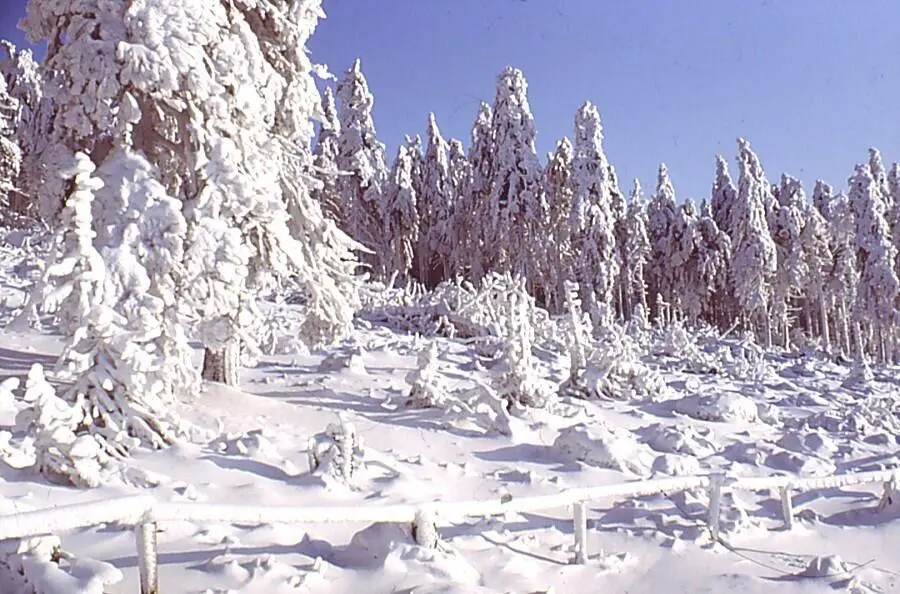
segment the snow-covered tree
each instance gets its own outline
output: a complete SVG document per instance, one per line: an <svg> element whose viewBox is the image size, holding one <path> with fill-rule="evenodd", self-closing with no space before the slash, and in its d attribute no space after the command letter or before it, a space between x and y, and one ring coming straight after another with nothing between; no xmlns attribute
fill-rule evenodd
<svg viewBox="0 0 900 594"><path fill-rule="evenodd" d="M553 312L561 312L568 295L565 282L571 281L572 259L568 220L571 212L575 189L572 176L573 150L572 142L565 138L557 144L556 151L549 156L545 174L546 193L549 211L549 227L550 233L543 243L544 255L542 259L544 267L543 277L547 280L544 294L546 307Z"/></svg>
<svg viewBox="0 0 900 594"><path fill-rule="evenodd" d="M4 78L0 76L0 203L7 207L12 206L13 198L17 191L16 187L22 160L21 150L15 139L15 131L17 116L19 109L18 102L8 93L7 84Z"/></svg>
<svg viewBox="0 0 900 594"><path fill-rule="evenodd" d="M623 252L623 304L626 319L631 319L638 307L646 312L647 304L647 287L646 276L651 249L650 240L648 235L646 205L639 180L635 178L626 217Z"/></svg>
<svg viewBox="0 0 900 594"><path fill-rule="evenodd" d="M542 169L535 150L536 128L527 97L527 85L523 72L509 66L498 76L491 128L494 153L491 174L489 199L478 211L488 224L487 232L483 237L483 245L487 253L489 268L497 272L523 276L532 289L541 284L538 278L540 253L537 248L537 240L546 222L547 211L546 198L543 192Z"/></svg>
<svg viewBox="0 0 900 594"><path fill-rule="evenodd" d="M769 184L758 158L751 149L749 142L741 138L738 142L739 152L738 160L740 173L737 198L732 209L731 226L733 257L731 269L731 280L739 316L749 328L760 334L766 346L771 345L771 327L769 317L769 310L771 295L771 285L776 272L777 258L775 245L769 233L767 221L767 204L774 201Z"/></svg>
<svg viewBox="0 0 900 594"><path fill-rule="evenodd" d="M417 367L406 375L406 381L410 388L405 405L417 408L428 408L440 406L447 399L448 387L446 381L440 372L439 365L437 343L430 340L417 355Z"/></svg>
<svg viewBox="0 0 900 594"><path fill-rule="evenodd" d="M525 279L519 278L516 283L515 288L506 295L507 302L507 314L504 321L503 347L502 354L503 372L497 380L497 391L500 398L512 405L516 404L532 407L544 407L548 402L550 394L535 368L532 352L532 348L535 338L535 331L531 321L534 304L533 298L527 294Z"/></svg>
<svg viewBox="0 0 900 594"><path fill-rule="evenodd" d="M677 215L675 191L669 176L665 163L659 165L656 190L647 207L648 233L651 247L650 262L647 273L650 307L656 318L664 318L665 304L671 305L674 297L672 271L670 261L674 248L670 240Z"/></svg>
<svg viewBox="0 0 900 594"><path fill-rule="evenodd" d="M800 181L783 173L777 195L777 205L770 230L776 247L777 269L772 286L772 295L771 318L784 347L789 348L791 330L795 325L796 320L793 316L796 310L802 307L800 300L809 275L806 255L803 250L804 245L801 237L805 224L806 199Z"/></svg>
<svg viewBox="0 0 900 594"><path fill-rule="evenodd" d="M900 163L894 163L887 175L887 183L890 199L886 201L887 206L886 218L894 247L900 250ZM900 278L900 255L895 263L895 272Z"/></svg>
<svg viewBox="0 0 900 594"><path fill-rule="evenodd" d="M713 219L720 230L730 234L730 229L732 221L732 209L737 197L737 190L729 173L727 160L722 155L716 155L716 178L712 187L710 206Z"/></svg>
<svg viewBox="0 0 900 594"><path fill-rule="evenodd" d="M449 235L447 239L450 249L451 270L450 277L471 277L472 260L477 253L472 251L477 248L477 242L474 242L472 213L474 212L471 198L472 168L461 141L454 139L449 142L449 167L451 184L453 195L451 219L447 229Z"/></svg>
<svg viewBox="0 0 900 594"><path fill-rule="evenodd" d="M804 223L800 238L801 249L805 259L805 267L807 274L804 285L805 301L804 307L805 325L808 332L821 338L824 349L828 352L831 350L831 334L829 326L829 302L827 285L834 262L834 255L832 251L832 235L827 221L818 208L810 204L805 204L803 217Z"/></svg>
<svg viewBox="0 0 900 594"><path fill-rule="evenodd" d="M896 301L900 288L900 283L894 270L897 251L891 242L889 230L884 215L886 208L878 181L874 177L870 164L861 164L856 167L854 175L850 179L849 200L857 220L856 233L857 262L860 276L854 311L860 351L864 349L875 356L878 361L884 362L893 357L893 326L897 316Z"/></svg>
<svg viewBox="0 0 900 594"><path fill-rule="evenodd" d="M574 189L572 208L569 218L569 231L572 253L576 255L573 265L573 277L580 286L582 303L597 328L612 323L614 311L614 292L619 272L615 234L615 222L612 212L613 193L619 193L610 174L611 170L602 146L603 138L600 116L596 107L588 102L579 109L575 117L575 135L572 178Z"/></svg>
<svg viewBox="0 0 900 594"><path fill-rule="evenodd" d="M323 113L317 138L313 151L313 164L316 176L320 186L313 189L312 193L313 199L320 204L324 214L341 226L345 225L345 214L342 209L339 182L339 173L337 162L339 151L340 123L332 89L327 86L323 92L322 103Z"/></svg>
<svg viewBox="0 0 900 594"><path fill-rule="evenodd" d="M470 277L476 283L481 281L490 271L491 252L493 248L491 242L490 220L485 216L489 208L496 155L492 128L493 112L490 105L481 103L471 134L471 142L468 158L471 175L471 180L468 191L458 200L455 210L457 214L456 223L457 228L468 230L463 243L467 258L457 258L457 270L470 270Z"/></svg>
<svg viewBox="0 0 900 594"><path fill-rule="evenodd" d="M433 287L450 277L453 244L451 227L455 195L450 167L450 147L441 135L435 116L431 112L428 119L428 137L422 174L422 193L419 203L419 212L421 223L421 232L417 249L418 259L418 279L428 287Z"/></svg>
<svg viewBox="0 0 900 594"><path fill-rule="evenodd" d="M384 215L383 200L384 184L388 173L383 144L378 141L372 114L374 100L362 71L360 61L356 60L337 86L337 97L340 104L339 112L340 130L339 152L337 162L338 168L343 174L339 181L341 192L341 207L345 215L345 230L357 241L374 253L364 255L360 260L378 271L378 261L385 249L387 239L384 234Z"/></svg>
<svg viewBox="0 0 900 594"><path fill-rule="evenodd" d="M406 144L400 146L385 188L384 206L385 214L385 231L388 242L387 251L381 261L384 267L379 273L383 278L391 278L394 274L398 275L400 283L404 284L412 278L414 257L420 234L420 216L418 206L420 198L417 191L418 184L415 180L416 171L417 147Z"/></svg>
<svg viewBox="0 0 900 594"><path fill-rule="evenodd" d="M850 356L853 352L853 324L852 315L859 285L859 272L857 266L857 253L856 240L857 224L853 208L847 194L839 194L831 199L827 207L827 219L831 235L831 249L833 257L833 264L829 273L826 286L828 303L832 313L832 325L834 342L845 356Z"/></svg>

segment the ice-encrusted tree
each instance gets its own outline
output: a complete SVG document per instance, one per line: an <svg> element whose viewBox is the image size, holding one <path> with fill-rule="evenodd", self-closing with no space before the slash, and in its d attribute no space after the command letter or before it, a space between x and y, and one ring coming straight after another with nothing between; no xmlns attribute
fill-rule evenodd
<svg viewBox="0 0 900 594"><path fill-rule="evenodd" d="M339 181L341 192L341 207L345 214L345 230L357 241L374 253L362 255L361 261L378 270L378 261L384 252L386 239L383 230L383 200L384 184L388 174L383 144L378 141L372 114L374 99L362 70L358 58L344 75L337 86L337 96L339 103L340 138L337 165L343 174Z"/></svg>
<svg viewBox="0 0 900 594"><path fill-rule="evenodd" d="M451 226L455 195L450 167L450 147L441 134L434 114L430 113L428 119L427 143L422 174L422 192L419 203L419 214L421 222L421 230L417 251L417 279L428 287L433 287L450 277L453 241Z"/></svg>
<svg viewBox="0 0 900 594"><path fill-rule="evenodd" d="M647 207L648 233L651 247L650 262L647 272L649 303L654 316L658 319L664 319L663 313L667 304L671 305L674 296L672 290L672 268L669 264L674 248L671 238L677 214L675 190L670 179L665 163L659 165L656 190Z"/></svg>
<svg viewBox="0 0 900 594"><path fill-rule="evenodd" d="M887 175L887 182L890 198L887 202L889 205L885 214L890 232L893 245L900 251L900 163L894 163ZM900 278L900 256L895 263L895 272Z"/></svg>
<svg viewBox="0 0 900 594"><path fill-rule="evenodd" d="M722 155L716 155L716 178L712 187L710 206L712 217L719 229L731 235L730 229L732 222L732 209L737 197L737 191L729 172L727 160Z"/></svg>
<svg viewBox="0 0 900 594"><path fill-rule="evenodd" d="M41 161L46 166L67 162L77 149L89 152L107 189L104 200L97 199L94 210L98 246L119 245L133 221L121 214L135 208L124 188L129 175L157 180L168 195L182 204L188 221L186 260L180 268L181 304L200 322L198 335L208 349L204 368L207 379L236 382L235 373L227 373L226 362L234 361L240 342L254 343L248 331L254 292L289 277L306 291L309 300L303 338L315 343L345 331L355 308L356 282L352 277L352 243L329 224L310 195L312 117L321 111L305 45L322 14L319 0L239 2L230 7L193 0L177 3L154 0L135 4L89 1L78 7L51 0L30 0L24 25L33 42L49 40L44 72L55 105L48 148ZM62 194L63 185L43 184L49 213ZM129 162L130 174L112 166L118 159Z"/></svg>
<svg viewBox="0 0 900 594"><path fill-rule="evenodd" d="M451 217L448 227L448 240L450 251L450 277L471 278L472 261L475 254L471 251L477 246L473 239L473 223L472 219L473 205L471 200L472 168L462 142L453 138L449 143L449 165L450 179L453 196Z"/></svg>
<svg viewBox="0 0 900 594"><path fill-rule="evenodd" d="M491 128L494 151L490 182L489 200L478 211L485 219L487 227L483 240L490 270L522 276L531 290L544 284L539 277L539 254L536 241L546 221L547 211L546 198L543 192L542 169L535 150L536 128L527 97L527 83L521 70L508 67L498 76Z"/></svg>
<svg viewBox="0 0 900 594"><path fill-rule="evenodd" d="M886 208L878 182L874 177L870 164L861 164L856 167L854 175L849 179L849 201L856 217L856 237L857 259L860 276L854 311L859 353L865 351L872 355L880 362L886 362L894 356L893 329L897 317L896 302L900 287L894 268L897 252L891 241L888 227L884 215Z"/></svg>
<svg viewBox="0 0 900 594"><path fill-rule="evenodd" d="M384 206L385 210L385 231L388 243L387 251L381 261L385 267L378 273L384 278L390 278L396 274L400 283L404 284L412 278L414 259L421 231L418 204L420 198L414 178L416 174L416 147L406 144L400 146L385 188Z"/></svg>
<svg viewBox="0 0 900 594"><path fill-rule="evenodd" d="M827 220L830 218L832 205L834 199L833 192L833 188L823 180L817 180L814 186L812 197L812 204L822 215Z"/></svg>
<svg viewBox="0 0 900 594"><path fill-rule="evenodd" d="M623 252L623 306L626 319L630 320L635 313L635 309L639 307L646 312L647 304L647 285L646 276L651 247L647 227L647 221L646 204L639 180L635 177L625 222L625 228Z"/></svg>
<svg viewBox="0 0 900 594"><path fill-rule="evenodd" d="M804 325L810 334L820 337L825 351L830 352L832 339L829 324L829 315L828 280L834 264L834 255L832 251L832 235L827 221L818 208L810 204L804 204L804 224L800 237L801 248L804 256L807 275L803 289L805 295L804 310Z"/></svg>
<svg viewBox="0 0 900 594"><path fill-rule="evenodd" d="M324 214L329 217L340 226L345 225L345 213L342 208L339 184L339 172L337 162L339 151L340 123L333 93L331 87L326 87L323 92L322 103L323 112L315 145L313 149L313 166L319 185L312 190L312 198L320 204Z"/></svg>
<svg viewBox="0 0 900 594"><path fill-rule="evenodd" d="M767 347L771 345L771 327L769 316L772 282L776 272L777 258L775 245L769 233L766 205L774 200L771 189L758 158L751 149L749 142L742 138L737 140L739 151L738 160L740 173L738 185L738 194L732 210L732 240L733 256L730 274L739 318L745 326L757 333Z"/></svg>
<svg viewBox="0 0 900 594"><path fill-rule="evenodd" d="M19 104L8 92L5 78L0 77L0 204L10 208L17 192L16 187L22 160L21 150L16 141L15 130Z"/></svg>
<svg viewBox="0 0 900 594"><path fill-rule="evenodd" d="M490 245L491 234L489 221L486 217L492 190L493 173L496 154L492 128L493 114L491 106L486 103L481 103L471 134L471 142L468 158L471 174L471 182L468 190L457 203L456 211L458 215L456 219L456 227L467 230L464 242L464 258L457 258L457 270L470 270L470 279L478 284L490 271L491 251L494 247Z"/></svg>
<svg viewBox="0 0 900 594"><path fill-rule="evenodd" d="M777 269L772 285L772 299L771 316L783 348L789 348L791 331L797 321L794 317L795 312L803 308L801 301L808 278L809 272L806 255L803 250L804 246L801 237L805 223L805 213L806 199L800 181L783 173L777 193L777 205L770 230L776 247Z"/></svg>
<svg viewBox="0 0 900 594"><path fill-rule="evenodd" d="M617 191L603 147L602 125L598 109L588 101L577 112L575 118L575 133L572 180L574 188L572 207L568 222L572 254L578 254L573 263L573 277L580 287L582 302L596 328L605 326L613 321L615 303L614 297L619 271L615 234L615 221L612 211L612 196Z"/></svg>
<svg viewBox="0 0 900 594"><path fill-rule="evenodd" d="M856 218L851 202L846 194L841 193L831 199L828 204L826 219L831 233L831 247L833 263L829 271L826 287L828 304L831 312L834 341L840 348L840 352L847 356L852 355L854 347L852 315L859 284L859 271L857 267L857 256L856 237L857 227Z"/></svg>
<svg viewBox="0 0 900 594"><path fill-rule="evenodd" d="M544 250L543 264L545 269L544 276L547 282L544 305L552 312L561 312L567 299L566 282L571 280L571 273L573 266L568 220L571 212L575 190L572 175L573 154L574 150L571 142L567 137L558 142L556 151L548 156L548 161L545 171L546 193L549 211L549 225L550 233L543 244Z"/></svg>
<svg viewBox="0 0 900 594"><path fill-rule="evenodd" d="M548 403L550 394L541 380L535 368L532 352L532 348L535 338L535 331L532 322L532 314L535 306L533 298L527 292L525 279L518 278L512 290L506 295L507 303L507 314L504 320L502 356L503 371L497 379L497 388L498 396L510 405L521 405L529 407L543 407Z"/></svg>

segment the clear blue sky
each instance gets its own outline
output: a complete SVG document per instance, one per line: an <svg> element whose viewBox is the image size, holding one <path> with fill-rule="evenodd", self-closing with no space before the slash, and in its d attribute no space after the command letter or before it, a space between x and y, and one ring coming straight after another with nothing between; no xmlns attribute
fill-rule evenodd
<svg viewBox="0 0 900 594"><path fill-rule="evenodd" d="M427 113L433 110L445 135L466 140L480 100L493 101L495 76L508 64L521 68L529 81L529 97L538 127L538 150L543 158L563 135L571 135L573 112L586 99L598 105L605 123L607 153L627 189L633 176L640 177L648 193L653 189L657 164L665 160L680 198L707 196L714 175L714 154L723 152L734 170L735 137L749 137L773 182L785 171L801 178L808 189L820 177L843 189L855 163L865 160L868 146L878 146L888 162L900 159L900 0L323 0L327 16L310 43L314 58L339 74L358 56L376 99L375 123L391 157L403 135L424 132ZM22 39L14 27L25 0L2 0L0 36Z"/></svg>

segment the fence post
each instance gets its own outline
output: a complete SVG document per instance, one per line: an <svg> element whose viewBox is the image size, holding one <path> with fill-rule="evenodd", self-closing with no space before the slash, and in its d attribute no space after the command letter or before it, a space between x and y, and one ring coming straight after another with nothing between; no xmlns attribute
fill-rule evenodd
<svg viewBox="0 0 900 594"><path fill-rule="evenodd" d="M790 484L780 488L780 494L783 520L785 529L789 530L793 528L793 522L794 518Z"/></svg>
<svg viewBox="0 0 900 594"><path fill-rule="evenodd" d="M140 586L140 594L159 594L158 565L157 530L157 524L152 521L145 521L135 526Z"/></svg>
<svg viewBox="0 0 900 594"><path fill-rule="evenodd" d="M587 543L587 505L585 501L579 501L572 504L573 510L573 517L575 544L575 564L585 564L588 558Z"/></svg>
<svg viewBox="0 0 900 594"><path fill-rule="evenodd" d="M724 482L724 474L718 473L710 475L709 497L710 503L708 513L708 524L714 545L719 539L720 523L720 513L722 489Z"/></svg>

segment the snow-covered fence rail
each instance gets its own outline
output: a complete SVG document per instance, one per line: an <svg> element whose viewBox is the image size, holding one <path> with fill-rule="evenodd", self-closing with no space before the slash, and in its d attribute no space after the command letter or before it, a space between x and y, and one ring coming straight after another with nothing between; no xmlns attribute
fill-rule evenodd
<svg viewBox="0 0 900 594"><path fill-rule="evenodd" d="M115 524L133 529L136 537L141 594L159 594L156 533L159 523L176 521L229 523L242 525L336 523L369 523L380 522L416 525L426 518L439 526L461 519L570 507L573 515L576 563L587 562L587 503L599 500L619 500L708 488L710 496L708 524L714 540L718 538L719 512L722 493L735 490L776 492L780 494L785 524L789 528L793 522L792 493L828 489L861 484L884 483L884 502L892 498L900 469L821 477L731 477L721 474L636 481L595 487L570 489L555 494L487 500L370 506L292 507L157 502L152 496L131 496L55 507L0 516L0 540L56 534L103 524ZM415 530L417 537L431 530Z"/></svg>

